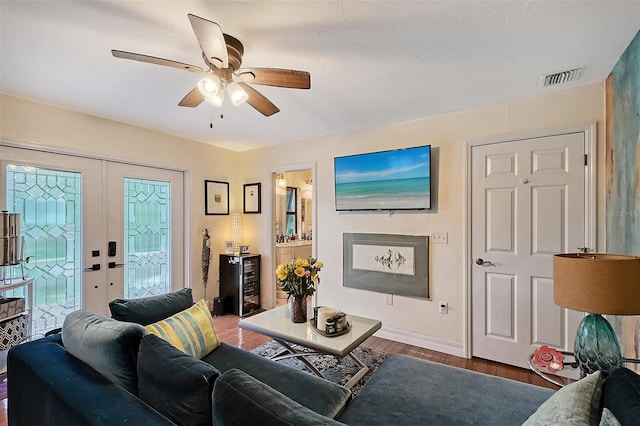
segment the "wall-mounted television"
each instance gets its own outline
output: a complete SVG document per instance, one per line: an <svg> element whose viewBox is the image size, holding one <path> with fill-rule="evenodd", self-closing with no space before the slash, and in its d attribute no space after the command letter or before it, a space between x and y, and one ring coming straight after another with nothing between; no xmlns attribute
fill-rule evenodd
<svg viewBox="0 0 640 426"><path fill-rule="evenodd" d="M431 145L338 157L334 158L335 196L335 206L337 211L377 210L422 210L431 208Z"/></svg>

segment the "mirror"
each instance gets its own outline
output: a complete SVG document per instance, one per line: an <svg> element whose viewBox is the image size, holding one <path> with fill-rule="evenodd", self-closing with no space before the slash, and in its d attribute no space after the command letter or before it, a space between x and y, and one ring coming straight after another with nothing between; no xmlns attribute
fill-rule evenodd
<svg viewBox="0 0 640 426"><path fill-rule="evenodd" d="M287 263L296 258L307 258L312 256L313 218L313 202L312 169L278 172L273 174L275 192L274 197L275 210L273 227L275 247L274 248L276 265ZM276 306L287 303L287 295L276 287Z"/></svg>
<svg viewBox="0 0 640 426"><path fill-rule="evenodd" d="M274 226L276 243L282 243L301 240L311 240L313 233L312 213L313 209L312 200L312 191L311 170L305 170L274 173L275 203L275 221Z"/></svg>

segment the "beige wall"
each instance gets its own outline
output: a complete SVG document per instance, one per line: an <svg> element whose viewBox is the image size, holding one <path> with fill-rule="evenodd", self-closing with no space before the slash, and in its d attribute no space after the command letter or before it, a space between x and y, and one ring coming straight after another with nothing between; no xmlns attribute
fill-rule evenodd
<svg viewBox="0 0 640 426"><path fill-rule="evenodd" d="M382 336L459 355L463 352L466 293L464 277L465 169L465 143L469 141L593 122L599 123L598 134L599 152L602 152L602 125L604 118L604 87L602 82L533 98L519 100L467 111L454 112L382 128L239 153L235 153L180 138L3 95L0 99L0 137L4 140L21 141L113 158L124 158L145 164L166 166L187 171L188 214L191 257L189 279L197 297L203 295L200 276L200 230L206 226L212 229L215 256L224 250L224 241L230 239L230 222L227 216L203 216L203 179L223 180L231 182L231 211L242 211L242 183L262 182L262 214L243 215L243 243L251 245L252 251L263 254L263 291L275 292L271 233L273 216L272 171L300 165L304 168L315 164L314 182L316 217L314 223L314 242L317 257L325 263L319 297L320 304L334 306L349 313L379 318L383 323ZM342 155L421 145L430 144L434 147L434 164L438 171L437 186L437 209L426 213L337 213L334 208L333 157ZM392 305L386 305L384 294L342 287L342 232L371 232L426 235L445 230L449 235L449 245L430 245L431 301L395 296ZM598 160L598 217L602 218L604 211L602 203L604 168ZM214 257L211 269L208 296L217 295L216 275L217 261ZM439 301L449 302L449 314L441 317L436 306Z"/></svg>
<svg viewBox="0 0 640 426"><path fill-rule="evenodd" d="M271 182L270 173L284 166L315 162L316 176L314 183L317 218L314 229L318 257L326 265L321 274L322 279L318 302L355 314L379 318L383 324L382 335L406 342L458 354L463 352L466 292L464 272L465 236L465 142L531 131L535 131L604 121L604 99L603 84L599 83L528 99L523 99L468 111L454 112L387 127L243 153L242 176L248 181ZM437 186L437 209L427 213L384 213L336 212L334 206L333 157L342 155L421 145L430 144L435 148L433 162L438 171ZM350 232L428 235L438 231L447 231L449 236L449 245L431 244L430 249L431 301L395 296L392 305L385 305L385 294L342 287L342 232ZM264 254L263 262L265 289L273 289L275 284L268 268L273 267L269 237L263 232L256 232L251 245ZM253 218L245 225L264 230L271 229L268 213ZM263 212L269 212L272 207L271 186L265 185L263 196ZM449 302L449 315L439 315L438 301ZM598 129L598 139L602 140L602 130Z"/></svg>
<svg viewBox="0 0 640 426"><path fill-rule="evenodd" d="M187 232L189 239L190 261L184 266L187 271L186 285L194 288L194 297L201 298L204 293L200 268L201 232L204 227L209 227L212 232L214 253L224 252L224 241L230 239L230 216L204 216L204 179L230 181L230 211L242 211L242 186L238 185L239 175L233 165L239 162L237 153L197 142L157 132L14 97L0 93L0 141L25 143L53 150L71 151L107 159L124 160L145 165L171 168L185 171L186 181L185 199L187 203L185 218L190 222ZM217 256L215 256L210 269L207 294L208 298L218 294L217 277Z"/></svg>

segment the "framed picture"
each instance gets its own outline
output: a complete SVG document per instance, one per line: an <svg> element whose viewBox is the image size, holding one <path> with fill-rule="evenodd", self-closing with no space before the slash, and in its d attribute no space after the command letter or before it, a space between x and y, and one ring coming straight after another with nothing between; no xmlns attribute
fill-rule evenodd
<svg viewBox="0 0 640 426"><path fill-rule="evenodd" d="M369 234L343 233L343 286L348 287L397 295L429 299L428 248L428 236L422 236L383 234Z"/></svg>
<svg viewBox="0 0 640 426"><path fill-rule="evenodd" d="M244 202L243 204L244 208L243 213L261 213L261 183L254 183L250 184L244 184Z"/></svg>
<svg viewBox="0 0 640 426"><path fill-rule="evenodd" d="M229 183L227 182L214 181L210 180L205 180L205 215L229 215Z"/></svg>

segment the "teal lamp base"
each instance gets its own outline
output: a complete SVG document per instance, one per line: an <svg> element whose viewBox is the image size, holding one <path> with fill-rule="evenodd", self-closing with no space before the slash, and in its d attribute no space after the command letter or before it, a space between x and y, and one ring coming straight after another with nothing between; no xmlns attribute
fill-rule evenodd
<svg viewBox="0 0 640 426"><path fill-rule="evenodd" d="M590 374L600 370L605 377L615 369L622 366L622 356L620 346L615 333L608 321L599 314L590 314L583 319L578 328L574 349L574 354L577 362L583 373Z"/></svg>

